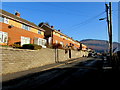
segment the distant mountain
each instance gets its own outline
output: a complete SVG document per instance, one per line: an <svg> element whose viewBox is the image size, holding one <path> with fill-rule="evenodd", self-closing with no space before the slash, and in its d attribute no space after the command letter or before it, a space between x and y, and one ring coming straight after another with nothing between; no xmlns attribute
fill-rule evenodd
<svg viewBox="0 0 120 90"><path fill-rule="evenodd" d="M90 39L86 39L79 42L81 42L82 43L86 45L87 45L88 48L91 48L97 52L108 52L108 50L109 46L108 41L104 40L100 40ZM120 43L114 42L113 43L113 49L117 48L119 44L120 47Z"/></svg>

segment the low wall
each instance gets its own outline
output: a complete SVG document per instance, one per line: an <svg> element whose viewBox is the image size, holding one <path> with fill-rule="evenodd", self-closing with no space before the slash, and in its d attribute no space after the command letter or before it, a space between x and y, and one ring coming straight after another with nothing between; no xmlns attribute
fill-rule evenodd
<svg viewBox="0 0 120 90"><path fill-rule="evenodd" d="M24 50L20 49L4 48L0 48L1 51L2 49L2 74L5 74L17 72L27 70L31 68L34 68L42 66L49 64L55 63L57 61L64 61L70 59L69 56L69 52L65 53L65 50L61 50L49 49L48 48L39 50ZM87 57L88 53L88 52L81 51L77 52L79 51L73 51L72 49L71 54L71 58L75 58L82 57L84 54L84 56L86 55Z"/></svg>

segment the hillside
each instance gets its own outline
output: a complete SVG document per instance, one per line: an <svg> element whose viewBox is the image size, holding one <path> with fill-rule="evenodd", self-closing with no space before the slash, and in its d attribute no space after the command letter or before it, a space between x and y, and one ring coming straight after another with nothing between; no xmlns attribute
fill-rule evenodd
<svg viewBox="0 0 120 90"><path fill-rule="evenodd" d="M81 41L80 42L88 46L88 48L92 48L93 49L97 52L107 52L108 50L108 41L104 40L100 40L90 39L86 39ZM119 44L120 46L120 43L114 42L113 43L113 49L117 47L118 47Z"/></svg>

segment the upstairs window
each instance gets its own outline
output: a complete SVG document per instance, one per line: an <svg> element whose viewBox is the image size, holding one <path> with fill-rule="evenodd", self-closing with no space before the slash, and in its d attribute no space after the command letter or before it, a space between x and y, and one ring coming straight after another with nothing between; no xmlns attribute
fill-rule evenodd
<svg viewBox="0 0 120 90"><path fill-rule="evenodd" d="M24 24L22 24L22 29L24 29L30 31L30 27Z"/></svg>
<svg viewBox="0 0 120 90"><path fill-rule="evenodd" d="M5 18L4 19L4 23L9 24L9 19Z"/></svg>
<svg viewBox="0 0 120 90"><path fill-rule="evenodd" d="M42 31L38 30L38 34L41 34L41 32Z"/></svg>
<svg viewBox="0 0 120 90"><path fill-rule="evenodd" d="M61 38L64 36L60 35Z"/></svg>
<svg viewBox="0 0 120 90"><path fill-rule="evenodd" d="M4 22L4 18L2 17L0 17L0 22Z"/></svg>
<svg viewBox="0 0 120 90"><path fill-rule="evenodd" d="M0 17L0 22L2 22L8 24L9 24L9 19L8 19L4 17Z"/></svg>

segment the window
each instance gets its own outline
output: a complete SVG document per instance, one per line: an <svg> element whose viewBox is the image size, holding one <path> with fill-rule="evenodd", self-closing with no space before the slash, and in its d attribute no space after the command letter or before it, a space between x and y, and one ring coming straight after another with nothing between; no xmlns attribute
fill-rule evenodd
<svg viewBox="0 0 120 90"><path fill-rule="evenodd" d="M30 44L30 38L29 37L25 37L21 36L21 45L26 44Z"/></svg>
<svg viewBox="0 0 120 90"><path fill-rule="evenodd" d="M60 37L63 37L61 34Z"/></svg>
<svg viewBox="0 0 120 90"><path fill-rule="evenodd" d="M60 43L63 47L63 42L61 42Z"/></svg>
<svg viewBox="0 0 120 90"><path fill-rule="evenodd" d="M57 34L55 31L54 34Z"/></svg>
<svg viewBox="0 0 120 90"><path fill-rule="evenodd" d="M8 33L0 31L0 43L7 43L8 39Z"/></svg>
<svg viewBox="0 0 120 90"><path fill-rule="evenodd" d="M38 30L38 34L41 34L41 32L42 31Z"/></svg>
<svg viewBox="0 0 120 90"><path fill-rule="evenodd" d="M74 46L74 44L70 43L70 46Z"/></svg>
<svg viewBox="0 0 120 90"><path fill-rule="evenodd" d="M2 17L0 17L0 22L4 22L4 18Z"/></svg>
<svg viewBox="0 0 120 90"><path fill-rule="evenodd" d="M58 41L56 39L56 44L58 44Z"/></svg>
<svg viewBox="0 0 120 90"><path fill-rule="evenodd" d="M22 24L22 28L26 30L30 31L30 27L26 25Z"/></svg>
<svg viewBox="0 0 120 90"><path fill-rule="evenodd" d="M41 38L34 38L34 44L41 45L41 46L45 46L46 42L46 40Z"/></svg>
<svg viewBox="0 0 120 90"><path fill-rule="evenodd" d="M22 25L22 28L25 29L25 25Z"/></svg>
<svg viewBox="0 0 120 90"><path fill-rule="evenodd" d="M68 43L65 45L68 46Z"/></svg>
<svg viewBox="0 0 120 90"><path fill-rule="evenodd" d="M38 45L42 45L40 46L44 45L45 47L46 41L45 39L38 38Z"/></svg>
<svg viewBox="0 0 120 90"><path fill-rule="evenodd" d="M8 24L9 23L9 19L5 18L4 19L4 23Z"/></svg>
<svg viewBox="0 0 120 90"><path fill-rule="evenodd" d="M2 22L8 24L9 24L9 19L8 19L4 17L0 17L0 22Z"/></svg>

